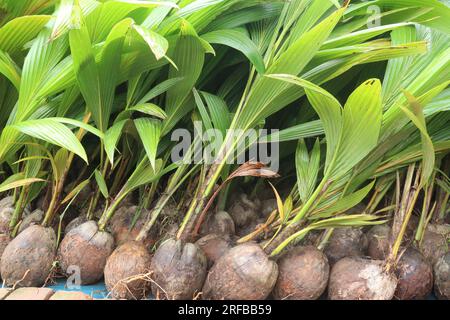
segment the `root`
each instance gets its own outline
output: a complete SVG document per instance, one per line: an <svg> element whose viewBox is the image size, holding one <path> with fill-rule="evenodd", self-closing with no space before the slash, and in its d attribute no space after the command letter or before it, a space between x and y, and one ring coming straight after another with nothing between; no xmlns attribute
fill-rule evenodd
<svg viewBox="0 0 450 320"><path fill-rule="evenodd" d="M155 285L163 292L167 295L167 294L163 288L155 281L150 276L154 273L152 272L147 272L149 273L140 274L132 276L122 279L115 284L106 297L108 299L111 295L112 291L114 291L119 285L123 285L131 296L132 296L134 300L139 300L131 291L129 288L128 284L134 281L141 280ZM146 295L146 293L144 290L144 295Z"/></svg>
<svg viewBox="0 0 450 320"><path fill-rule="evenodd" d="M52 266L52 267L49 274L44 283L42 287L46 287L48 283L55 283L54 279L56 278L57 266L57 265L55 262Z"/></svg>
<svg viewBox="0 0 450 320"><path fill-rule="evenodd" d="M203 292L198 292L193 298L194 302L196 300L200 300L200 299L203 294Z"/></svg>
<svg viewBox="0 0 450 320"><path fill-rule="evenodd" d="M134 300L139 300L132 292L129 288L128 284L132 282L137 280L144 281L148 283L154 284L158 289L155 296L155 300L161 300L161 292L168 300L172 299L168 292L163 289L161 285L159 285L156 281L151 278L153 272L149 272L147 273L139 274L122 279L115 284L106 297L106 299L110 298L112 293L119 285L123 285ZM198 300L202 298L203 293L198 291L193 298L193 300ZM144 292L144 296L148 296L146 292Z"/></svg>
<svg viewBox="0 0 450 320"><path fill-rule="evenodd" d="M12 288L12 290L15 290L17 285L25 279L30 271L32 270L28 269L24 274L22 278L16 282L14 284Z"/></svg>

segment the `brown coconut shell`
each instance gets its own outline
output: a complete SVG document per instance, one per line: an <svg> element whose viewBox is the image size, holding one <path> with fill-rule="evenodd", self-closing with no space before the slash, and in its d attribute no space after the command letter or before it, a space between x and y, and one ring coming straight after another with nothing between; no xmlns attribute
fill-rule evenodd
<svg viewBox="0 0 450 320"><path fill-rule="evenodd" d="M396 274L398 281L397 287L395 293L395 298L401 300L411 300L424 299L431 293L433 286L433 270L432 266L419 251L411 247L410 246L402 255L397 265Z"/></svg>
<svg viewBox="0 0 450 320"><path fill-rule="evenodd" d="M73 229L67 233L61 242L58 253L58 259L63 272L67 273L75 267L79 268L81 284L90 284L95 283L103 277L103 273L107 258L110 256L114 248L114 240L111 234L103 231L99 231L96 221L88 221Z"/></svg>
<svg viewBox="0 0 450 320"><path fill-rule="evenodd" d="M8 196L3 198L0 200L0 208L7 207L13 207L14 205L14 197L12 196Z"/></svg>
<svg viewBox="0 0 450 320"><path fill-rule="evenodd" d="M327 255L330 265L334 265L338 261L345 257L360 257L364 256L367 249L368 242L366 236L363 232L361 228L336 228L330 237L325 249L324 252Z"/></svg>
<svg viewBox="0 0 450 320"><path fill-rule="evenodd" d="M419 225L420 221L420 219L419 217L415 215L411 215L410 219L407 225L405 232L405 241L409 241L414 240L415 234Z"/></svg>
<svg viewBox="0 0 450 320"><path fill-rule="evenodd" d="M83 215L78 217L77 217L70 221L65 228L64 231L65 234L69 233L71 230L88 221L85 215Z"/></svg>
<svg viewBox="0 0 450 320"><path fill-rule="evenodd" d="M323 232L324 231L315 230L309 231L302 241L302 244L305 246L313 246L317 247L320 243L322 238Z"/></svg>
<svg viewBox="0 0 450 320"><path fill-rule="evenodd" d="M43 211L39 209L36 209L30 213L27 213L24 217L20 223L18 230L18 233L20 233L27 228L32 225L36 225L41 224L41 223L44 219L45 215ZM59 233L58 232L60 221L59 219L53 219L51 226L55 232L55 233ZM61 221L61 226L64 231L65 225L64 221Z"/></svg>
<svg viewBox="0 0 450 320"><path fill-rule="evenodd" d="M384 267L384 262L379 260L374 260L358 257L347 257L338 261L331 269L328 292L330 300L391 300L394 295L397 283L395 275L385 272Z"/></svg>
<svg viewBox="0 0 450 320"><path fill-rule="evenodd" d="M39 225L32 225L14 238L9 243L6 247L1 258L0 271L1 269L1 275L7 286L32 287L38 287L43 285L49 277L55 257L56 249L56 236L53 228L46 228Z"/></svg>
<svg viewBox="0 0 450 320"><path fill-rule="evenodd" d="M260 216L262 218L267 219L272 212L278 208L277 200L274 198L269 198L271 199L266 199L261 201L261 205Z"/></svg>
<svg viewBox="0 0 450 320"><path fill-rule="evenodd" d="M231 205L228 211L234 222L237 228L241 228L246 226L250 223L258 218L260 208L260 204L259 200L250 200L246 193L242 193L237 195Z"/></svg>
<svg viewBox="0 0 450 320"><path fill-rule="evenodd" d="M41 209L36 209L31 213L23 218L18 230L18 233L20 233L29 227L29 226L39 224L43 221L44 217L44 213Z"/></svg>
<svg viewBox="0 0 450 320"><path fill-rule="evenodd" d="M9 233L9 224L12 216L14 212L14 207L10 206L0 206L0 233Z"/></svg>
<svg viewBox="0 0 450 320"><path fill-rule="evenodd" d="M114 238L116 245L119 246L130 241L134 241L138 235L145 223L149 211L143 211L133 227L133 220L137 211L139 208L136 206L121 206L116 212L114 216L111 220L109 228ZM149 249L155 244L155 240L156 236L154 234L150 234L144 241L144 245ZM150 231L154 231L155 227L154 229Z"/></svg>
<svg viewBox="0 0 450 320"><path fill-rule="evenodd" d="M203 224L201 232L202 235L215 234L220 235L226 237L232 237L235 233L235 225L233 220L231 216L227 212L223 211L220 211L210 216L210 217L205 224Z"/></svg>
<svg viewBox="0 0 450 320"><path fill-rule="evenodd" d="M9 243L11 240L9 235L7 234L0 234L0 259L6 247ZM1 274L1 269L0 272Z"/></svg>
<svg viewBox="0 0 450 320"><path fill-rule="evenodd" d="M149 275L151 260L151 256L144 245L138 242L132 241L123 244L115 249L107 261L104 272L104 276L106 287L114 299L133 299L137 300L145 298L150 291L150 286Z"/></svg>
<svg viewBox="0 0 450 320"><path fill-rule="evenodd" d="M421 243L419 246L420 250L427 260L433 265L437 262L439 258L443 256L449 249L446 236L428 227L425 232Z"/></svg>
<svg viewBox="0 0 450 320"><path fill-rule="evenodd" d="M450 300L450 252L448 252L438 260L434 266L434 283L435 293L438 299L445 300Z"/></svg>
<svg viewBox="0 0 450 320"><path fill-rule="evenodd" d="M0 259L3 252L7 245L11 240L11 239L9 234L0 234Z"/></svg>
<svg viewBox="0 0 450 320"><path fill-rule="evenodd" d="M437 224L429 224L427 227L427 229L439 234L447 238L450 237L450 225L448 224L439 224L435 223Z"/></svg>
<svg viewBox="0 0 450 320"><path fill-rule="evenodd" d="M312 246L307 246L303 247L296 247L292 249L278 260L278 265L279 273L277 281L273 291L273 298L280 300L316 300L322 295L326 288L328 283L330 268L327 257L319 250Z"/></svg>
<svg viewBox="0 0 450 320"><path fill-rule="evenodd" d="M155 253L151 263L151 269L154 282L151 287L154 295L158 298L163 298L171 300L191 300L200 292L206 275L207 267L207 260L205 255L201 249L196 245L191 243L185 243L179 240L169 239L161 244Z"/></svg>
<svg viewBox="0 0 450 320"><path fill-rule="evenodd" d="M389 249L390 245L389 242L391 233L391 229L388 225L384 224L385 225L377 225L371 228L367 234L368 244L367 252L368 256L375 260L385 260L389 254Z"/></svg>
<svg viewBox="0 0 450 320"><path fill-rule="evenodd" d="M263 300L267 298L271 292L277 280L278 274L278 267L276 263L270 259L259 245L255 243L244 243L233 248L218 260L208 273L203 289L203 296L205 299L220 300Z"/></svg>
<svg viewBox="0 0 450 320"><path fill-rule="evenodd" d="M166 241L171 239L176 238L177 232L178 234L179 225L175 223L167 223L169 224L162 225L159 233L161 236L159 243L162 243Z"/></svg>
<svg viewBox="0 0 450 320"><path fill-rule="evenodd" d="M208 268L212 267L212 265L232 247L230 241L224 238L223 236L215 234L209 234L199 239L196 244L204 253L207 259L208 263Z"/></svg>

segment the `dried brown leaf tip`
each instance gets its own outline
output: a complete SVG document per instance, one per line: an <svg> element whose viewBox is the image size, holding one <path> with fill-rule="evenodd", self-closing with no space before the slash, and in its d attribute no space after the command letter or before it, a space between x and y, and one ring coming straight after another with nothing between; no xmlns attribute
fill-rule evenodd
<svg viewBox="0 0 450 320"><path fill-rule="evenodd" d="M227 180L234 179L232 178L238 177L251 176L255 177L268 178L275 178L280 177L278 173L268 168L266 164L259 162L247 162L242 165L235 171L231 174Z"/></svg>

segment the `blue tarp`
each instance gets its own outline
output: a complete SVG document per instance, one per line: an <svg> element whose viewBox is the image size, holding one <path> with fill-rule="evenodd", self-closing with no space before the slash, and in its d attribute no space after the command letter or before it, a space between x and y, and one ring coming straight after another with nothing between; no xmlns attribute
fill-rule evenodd
<svg viewBox="0 0 450 320"><path fill-rule="evenodd" d="M82 292L91 296L96 299L103 299L107 297L107 293L108 293L103 282L97 283L99 284L81 286L79 287L74 287L68 288L66 285L66 280L64 279L59 279L61 280L57 280L56 284L49 286L48 287L56 291L82 291Z"/></svg>

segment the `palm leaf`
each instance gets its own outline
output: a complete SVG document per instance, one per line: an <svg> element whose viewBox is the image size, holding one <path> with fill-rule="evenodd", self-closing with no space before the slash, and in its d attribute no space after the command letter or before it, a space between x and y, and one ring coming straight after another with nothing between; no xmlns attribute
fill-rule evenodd
<svg viewBox="0 0 450 320"><path fill-rule="evenodd" d="M238 30L216 30L202 35L202 39L214 44L219 44L231 47L243 53L250 61L255 67L258 72L262 74L265 72L265 67L263 59L257 47L253 41L243 32Z"/></svg>
<svg viewBox="0 0 450 320"><path fill-rule="evenodd" d="M153 168L156 170L156 160L157 150L161 134L161 123L160 121L148 118L140 118L133 121L143 144L148 157Z"/></svg>
<svg viewBox="0 0 450 320"><path fill-rule="evenodd" d="M85 162L89 162L84 148L74 134L65 126L56 120L50 119L39 119L37 120L29 120L14 124L12 128L32 137L43 140L66 149L81 157Z"/></svg>

